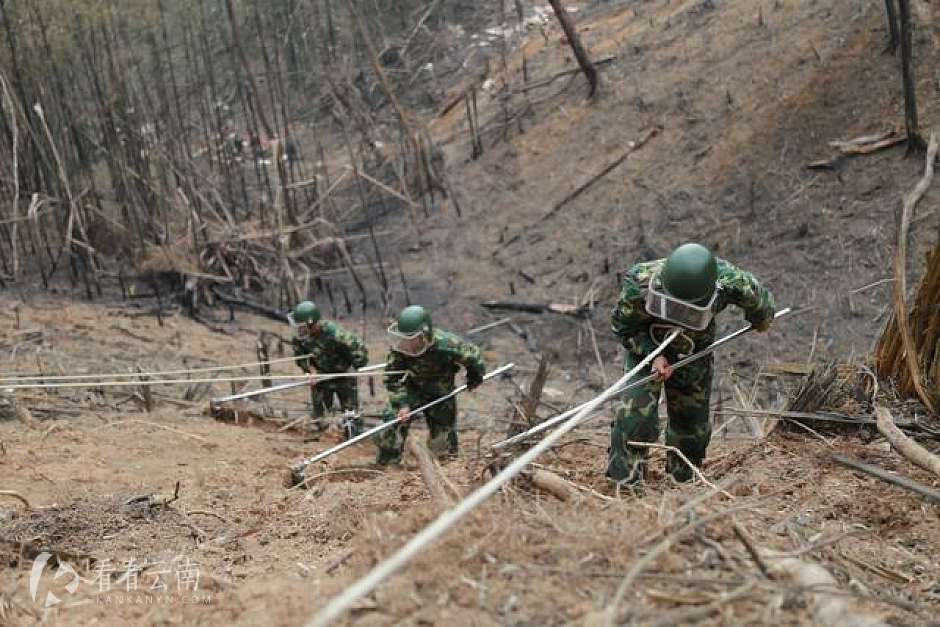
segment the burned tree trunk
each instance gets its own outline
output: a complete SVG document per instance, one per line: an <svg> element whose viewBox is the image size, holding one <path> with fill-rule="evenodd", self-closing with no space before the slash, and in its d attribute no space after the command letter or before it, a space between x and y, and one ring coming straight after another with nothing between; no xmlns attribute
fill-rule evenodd
<svg viewBox="0 0 940 627"><path fill-rule="evenodd" d="M905 122L908 141L908 152L915 150L922 150L927 146L919 133L918 117L916 97L916 85L913 68L912 47L912 26L910 0L898 0L899 6L902 77L905 105Z"/></svg>
<svg viewBox="0 0 940 627"><path fill-rule="evenodd" d="M897 9L895 3L896 0L885 0L886 14L888 25L889 40L888 49L893 52L896 51L899 43L899 31Z"/></svg>
<svg viewBox="0 0 940 627"><path fill-rule="evenodd" d="M596 91L598 84L598 75L597 70L586 51L566 9L562 4L560 0L548 0L555 14L559 21L567 39L573 51L579 65L589 84L589 97L593 97Z"/></svg>
<svg viewBox="0 0 940 627"><path fill-rule="evenodd" d="M263 109L257 84L248 59L243 48L237 18L232 0L226 0L226 8L232 32L232 42L241 64L246 75L247 81L259 120L268 138L273 138L275 135L273 128L265 114Z"/></svg>

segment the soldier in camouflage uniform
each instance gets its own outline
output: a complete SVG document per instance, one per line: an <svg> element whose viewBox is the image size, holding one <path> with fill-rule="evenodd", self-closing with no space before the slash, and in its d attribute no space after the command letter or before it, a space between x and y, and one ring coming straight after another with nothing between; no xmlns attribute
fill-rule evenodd
<svg viewBox="0 0 940 627"><path fill-rule="evenodd" d="M691 242L678 247L668 258L634 265L624 278L619 299L612 313L612 329L626 349L624 371L629 371L657 347L674 328L682 332L651 364L657 380L626 392L612 426L607 475L612 481L634 483L644 479L648 449L626 446L628 441L653 442L659 438L658 406L661 390L665 386L668 418L666 444L677 448L696 466L701 465L710 439L709 406L713 372L713 357L709 355L674 372L671 364L706 347L715 340L714 315L730 305L738 306L757 331L769 329L775 313L773 296L754 276L715 256L705 247ZM678 456L671 452L667 456L666 470L678 481L689 481L694 473Z"/></svg>
<svg viewBox="0 0 940 627"><path fill-rule="evenodd" d="M366 366L368 357L366 348L360 337L343 329L333 322L322 320L319 308L311 301L303 301L295 307L289 317L296 331L293 343L296 362L300 368L311 375L311 416L315 425L325 429L322 419L327 412L332 411L335 397L339 400L339 407L348 413L343 426L348 438L356 435L362 431L362 419L358 415L351 417L358 409L358 384L356 378L350 377L317 380L312 377L317 374L343 373Z"/></svg>
<svg viewBox="0 0 940 627"><path fill-rule="evenodd" d="M468 388L472 390L482 383L485 372L485 366L479 348L452 333L432 327L431 319L424 307L412 306L402 310L397 322L390 327L388 332L399 340L388 355L386 371L406 371L405 376L388 374L383 379L389 394L389 402L384 414L386 422L405 415L411 410L447 394L455 388L455 377L461 366L465 369ZM455 428L457 408L455 397L423 411L429 428L428 447L438 457L456 453L458 445L457 433ZM400 462L408 432L407 421L375 435L375 442L378 448L377 463L384 465Z"/></svg>

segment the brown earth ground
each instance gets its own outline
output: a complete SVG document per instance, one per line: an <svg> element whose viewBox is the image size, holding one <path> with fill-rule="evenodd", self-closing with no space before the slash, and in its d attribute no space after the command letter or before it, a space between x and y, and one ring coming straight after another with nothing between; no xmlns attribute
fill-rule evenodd
<svg viewBox="0 0 940 627"><path fill-rule="evenodd" d="M607 330L607 312L615 297L616 275L641 255L665 253L676 241L695 237L756 273L772 287L780 304L815 307L765 336L746 339L720 356L721 403L754 389L771 401L790 387L783 379L755 375L774 363L866 355L887 313L890 283L849 295L849 291L889 277L895 210L923 167L899 148L844 162L833 172L808 172L805 164L831 155L826 142L878 132L901 121L896 58L881 53L885 40L881 3L655 1L612 4L577 16L593 55L618 55L604 70L601 96L586 104L578 76L529 93L533 107L503 142L498 103L481 100L487 152L472 162L460 112L436 120L431 129L444 142L465 214L460 220L447 210L427 222L418 251L401 246L413 296L432 306L442 326L462 331L496 318L476 306L485 299L508 298L511 281L518 301L578 303L593 292L598 304L590 322L562 316L513 316L528 342L503 325L478 336L491 365L515 360L523 386L542 350L554 358L545 399L563 405L587 398L618 374L618 347ZM38 605L27 590L33 553L49 548L75 566L87 555L97 560L81 573L90 582L63 600L93 602L46 613L49 624L298 624L430 521L437 512L415 467L377 471L368 445L337 456L321 466L309 491L287 490L281 483L287 463L328 446L329 435L312 442L272 421L218 422L202 414L206 401L183 401L183 387L158 388L156 410L145 414L133 390L21 392L33 421L0 423L2 488L26 495L35 510L2 500L0 621L34 623L50 583L52 568L40 580ZM939 510L919 497L833 464L830 453L841 451L936 486L940 483L876 441L867 444L854 433L815 435L778 429L765 440L716 438L703 471L728 489L683 512L679 508L711 490L701 484L676 487L664 480L659 462L645 494L615 497L603 480L605 429L600 424L540 461L590 491L566 504L516 483L387 583L348 617L351 623L558 624L583 621L608 603L626 572L669 533L712 514L725 515L682 534L629 588L617 619L638 624L806 624L811 594L782 580L766 579L731 529L735 519L757 545L826 565L855 604L893 624L930 624L940 613ZM257 332L287 333L275 323L243 314L219 333L172 314L163 325L123 304L110 307L24 294L20 329L43 329L41 340L18 344L13 332L13 294L0 294L0 326L5 332L3 370L53 372L126 372L136 364L153 370L254 361ZM461 400L462 456L444 466L445 475L465 494L486 475L485 445L505 432L511 384L492 383ZM129 559L138 563L138 593L179 557L199 564L199 598L123 593L131 579L115 582ZM525 48L531 75L548 76L571 64L557 29L529 34ZM541 216L653 125L663 131L619 168L550 219ZM936 28L924 25L916 37L924 121L936 118ZM914 272L938 222L936 186L922 201L915 230ZM299 415L302 391L271 399L278 420ZM380 320L368 320L372 362L380 361L386 346ZM179 498L165 507L133 497L172 493L179 481ZM373 397L362 387L367 413L381 409L381 385ZM92 594L110 573L111 591ZM173 592L182 569L165 575ZM518 72L518 49L510 59L510 72ZM590 338L596 332L600 367Z"/></svg>

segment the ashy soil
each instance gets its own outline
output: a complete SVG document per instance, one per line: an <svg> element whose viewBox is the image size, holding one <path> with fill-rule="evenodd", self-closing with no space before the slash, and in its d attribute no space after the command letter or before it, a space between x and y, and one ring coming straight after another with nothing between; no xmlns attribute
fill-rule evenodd
<svg viewBox="0 0 940 627"><path fill-rule="evenodd" d="M772 288L779 303L811 310L720 353L718 403L740 403L747 395L781 402L794 382L766 373L781 362L813 363L866 356L889 312L895 212L921 173L922 158L905 156L903 146L844 161L831 171L808 171L806 164L833 155L827 143L903 126L897 58L883 53L886 37L880 2L655 0L582 6L575 16L592 55L616 57L602 68L602 93L590 103L578 74L514 96L505 112L498 98L480 94L485 154L472 161L462 109L432 121L431 130L443 145L464 214L459 219L446 202L415 238L403 218L385 226L404 232L400 251L414 299L424 300L441 326L461 332L509 314L483 311L477 304L492 299L571 304L596 301L590 318L512 313L513 322L475 335L491 366L514 360L517 384L525 387L541 352L553 360L544 400L559 408L589 398L619 374L620 350L607 328L619 274L637 259L664 254L678 241L696 238L757 275ZM299 624L427 524L438 512L412 459L399 469L376 469L371 444L355 447L312 469L310 490L287 489L282 482L289 463L334 444L334 436L281 428L303 414L304 390L238 406L238 420L217 421L205 413L208 397L231 393L225 385L155 387L153 412L135 388L27 390L17 396L31 416L0 423L0 488L26 496L32 510L5 495L0 502L0 620L14 624ZM842 452L938 488L940 481L911 465L870 434L777 430L757 441L728 428L710 447L703 473L722 493L701 482L677 487L663 476L661 451L655 451L652 480L641 494L616 493L604 482L606 419L574 435L539 463L582 487L578 499L563 503L521 480L502 492L348 614L349 624L590 624L640 558L668 539L669 545L633 580L616 612L617 621L639 624L808 624L815 592L763 574L747 544L826 566L846 600L894 625L930 624L940 613L939 510L921 497L835 464L831 453ZM30 291L0 294L3 372L63 374L177 369L255 361L258 333L287 335L286 326L244 313L212 329L170 312L161 323L129 302L97 303ZM442 466L447 479L466 495L493 471L486 445L504 435L518 392L511 382L493 382L461 400L461 456ZM555 27L531 31L507 58L507 71L520 76L522 54L533 81L572 67L570 52ZM920 25L915 41L924 128L936 118L936 6L914 0ZM547 219L553 205L653 126L662 130L620 167ZM937 187L923 197L913 229L912 277L937 229ZM340 320L366 333L373 364L385 356L384 318ZM380 412L385 395L378 381L360 388L367 415ZM296 374L290 362L277 365L274 373ZM723 317L726 329L740 324L733 312Z"/></svg>

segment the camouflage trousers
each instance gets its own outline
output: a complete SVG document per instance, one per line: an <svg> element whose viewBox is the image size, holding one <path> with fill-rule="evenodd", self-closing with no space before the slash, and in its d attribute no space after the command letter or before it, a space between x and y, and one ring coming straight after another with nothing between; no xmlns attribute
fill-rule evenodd
<svg viewBox="0 0 940 627"><path fill-rule="evenodd" d="M612 424L607 473L607 477L616 481L638 482L644 477L649 449L627 446L627 441L655 443L660 433L658 407L661 391L665 387L668 418L665 441L667 445L677 447L695 466L701 466L711 435L709 408L713 369L713 358L708 356L675 371L666 382L651 382L625 392L615 419ZM678 481L689 481L694 473L676 453L668 452L665 469ZM637 365L643 358L628 351L624 367L627 372ZM641 372L636 378L643 378L647 373Z"/></svg>
<svg viewBox="0 0 940 627"><path fill-rule="evenodd" d="M456 419L457 407L455 397L422 411L429 429L427 444L431 452L438 457L457 454L458 440L456 429ZM374 442L378 448L377 463L383 465L400 463L409 430L409 424L402 424L377 433L374 437ZM437 394L416 396L410 399L410 406L415 409L447 393L449 389ZM391 404L384 411L384 421L388 422L395 419L399 408Z"/></svg>
<svg viewBox="0 0 940 627"><path fill-rule="evenodd" d="M354 411L358 409L358 388L356 378L345 378L329 379L317 382L315 386L311 388L311 417L315 423L325 429L323 418L329 413L333 412L335 398L339 410ZM357 417L352 423L349 435L356 435L362 431L363 427L362 417Z"/></svg>

